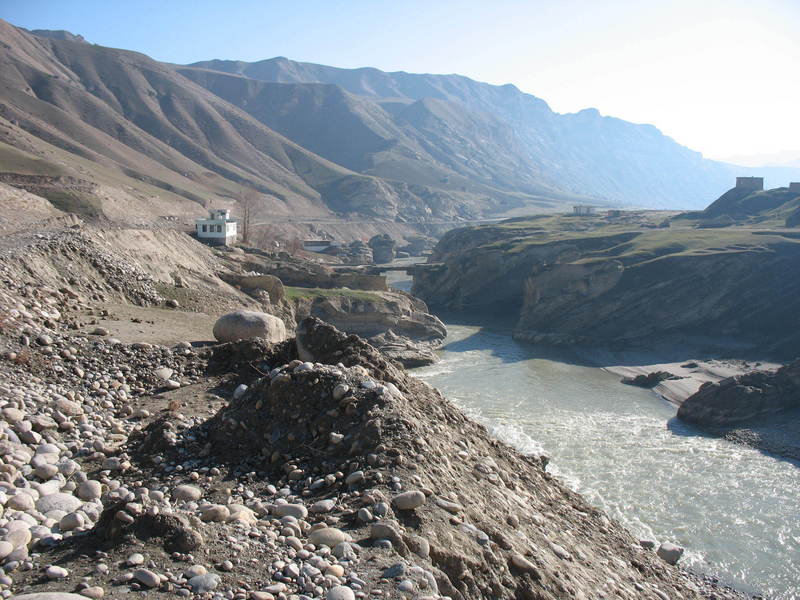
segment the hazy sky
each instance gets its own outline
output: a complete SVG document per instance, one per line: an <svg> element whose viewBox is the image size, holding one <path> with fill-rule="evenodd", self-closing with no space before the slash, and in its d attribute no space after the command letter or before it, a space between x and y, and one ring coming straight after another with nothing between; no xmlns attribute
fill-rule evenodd
<svg viewBox="0 0 800 600"><path fill-rule="evenodd" d="M678 141L711 157L789 153L800 157L800 0L447 0L351 1L191 0L0 0L0 17L25 28L67 29L99 44L141 51L159 60L182 63L215 58L257 60L277 56L344 67L374 66L386 70L459 74L496 84L510 83L547 101L557 112L572 112L588 107L634 122L651 123Z"/></svg>

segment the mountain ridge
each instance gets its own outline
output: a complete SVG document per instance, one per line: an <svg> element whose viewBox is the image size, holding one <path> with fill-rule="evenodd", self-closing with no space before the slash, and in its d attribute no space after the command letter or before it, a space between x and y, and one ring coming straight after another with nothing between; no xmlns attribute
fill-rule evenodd
<svg viewBox="0 0 800 600"><path fill-rule="evenodd" d="M609 199L622 203L653 207L698 208L727 188L735 175L761 173L782 182L800 174L798 169L740 167L706 159L699 153L683 146L651 124L635 124L616 117L601 115L597 109L584 109L576 113L554 113L544 100L523 92L511 83L499 86L477 81L461 75L414 74L403 71L386 72L370 67L348 69L292 61L282 56L255 62L216 60L193 63L189 66L237 74L274 83L334 83L355 94L373 98L407 98L417 100L427 96L457 102L471 110L487 112L500 117L513 127L530 158L547 178L544 183L569 192Z"/></svg>

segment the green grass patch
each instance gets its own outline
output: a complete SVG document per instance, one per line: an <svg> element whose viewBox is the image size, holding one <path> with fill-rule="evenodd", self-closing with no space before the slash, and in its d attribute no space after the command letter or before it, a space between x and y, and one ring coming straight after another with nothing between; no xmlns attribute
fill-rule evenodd
<svg viewBox="0 0 800 600"><path fill-rule="evenodd" d="M379 301L383 298L377 293L361 290L354 290L347 288L309 288L288 286L284 286L285 296L288 300L292 301L302 299L310 299L314 300L332 298L348 298L369 301Z"/></svg>

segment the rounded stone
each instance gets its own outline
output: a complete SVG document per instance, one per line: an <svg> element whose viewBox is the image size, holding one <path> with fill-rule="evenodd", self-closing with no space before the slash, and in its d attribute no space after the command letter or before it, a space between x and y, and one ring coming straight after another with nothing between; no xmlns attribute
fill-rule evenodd
<svg viewBox="0 0 800 600"><path fill-rule="evenodd" d="M85 600L85 597L78 594L63 592L35 592L37 593L22 594L13 596L14 600Z"/></svg>
<svg viewBox="0 0 800 600"><path fill-rule="evenodd" d="M94 600L98 600L104 596L105 592L104 588L97 586L92 586L79 591L80 595L90 598Z"/></svg>
<svg viewBox="0 0 800 600"><path fill-rule="evenodd" d="M426 501L426 497L423 492L416 490L405 492L398 495L393 498L392 503L397 510L413 510L423 505Z"/></svg>
<svg viewBox="0 0 800 600"><path fill-rule="evenodd" d="M196 594L203 594L214 590L219 585L220 581L219 575L211 573L207 573L205 574L197 575L189 579L188 583L192 590Z"/></svg>
<svg viewBox="0 0 800 600"><path fill-rule="evenodd" d="M66 578L70 574L67 570L61 567L55 565L51 565L45 570L45 574L49 579L54 580L58 580Z"/></svg>
<svg viewBox="0 0 800 600"><path fill-rule="evenodd" d="M335 586L330 589L325 596L326 600L355 600L355 593L351 588L344 586L338 585L340 586Z"/></svg>
<svg viewBox="0 0 800 600"><path fill-rule="evenodd" d="M187 501L197 501L202 497L203 493L199 487L186 484L188 485L179 485L173 490L172 495L176 500Z"/></svg>
<svg viewBox="0 0 800 600"><path fill-rule="evenodd" d="M82 504L80 499L70 494L59 492L45 496L36 501L36 509L43 514L55 510L61 510L67 513L73 512L79 509Z"/></svg>
<svg viewBox="0 0 800 600"><path fill-rule="evenodd" d="M62 531L70 531L85 526L85 520L82 514L78 512L72 512L61 518L59 522L59 529Z"/></svg>
<svg viewBox="0 0 800 600"><path fill-rule="evenodd" d="M102 486L100 482L95 480L88 480L80 483L77 490L77 494L79 498L86 501L90 501L98 499L102 496Z"/></svg>
<svg viewBox="0 0 800 600"><path fill-rule="evenodd" d="M7 506L12 509L23 512L27 512L32 511L35 507L35 501L29 494L22 492L23 493L18 493L8 499ZM47 511L39 511L43 513Z"/></svg>
<svg viewBox="0 0 800 600"><path fill-rule="evenodd" d="M230 515L230 511L225 505L213 505L203 510L200 517L203 522L223 522L227 520Z"/></svg>
<svg viewBox="0 0 800 600"><path fill-rule="evenodd" d="M669 564L674 565L678 563L684 552L683 548L672 543L668 542L663 542L659 547L656 554L663 560Z"/></svg>
<svg viewBox="0 0 800 600"><path fill-rule="evenodd" d="M155 573L147 569L138 569L133 572L133 578L144 586L151 588L156 587L160 585L160 577Z"/></svg>
<svg viewBox="0 0 800 600"><path fill-rule="evenodd" d="M239 310L224 315L217 320L213 328L213 335L220 342L234 342L238 340L257 338L262 338L274 343L280 342L286 339L286 329L282 320L267 313L253 311Z"/></svg>
<svg viewBox="0 0 800 600"><path fill-rule="evenodd" d="M315 502L308 510L312 513L326 513L331 511L335 507L336 501L335 499L326 499Z"/></svg>
<svg viewBox="0 0 800 600"><path fill-rule="evenodd" d="M0 541L0 560L2 560L9 556L14 549L14 545L7 541Z"/></svg>
<svg viewBox="0 0 800 600"><path fill-rule="evenodd" d="M335 528L329 527L324 527L326 528L317 529L311 532L308 537L308 541L315 545L323 545L332 548L342 542L347 542L351 540L351 537L347 533Z"/></svg>
<svg viewBox="0 0 800 600"><path fill-rule="evenodd" d="M308 514L308 509L302 504L288 504L281 504L275 505L272 511L272 514L278 517L291 516L300 519L305 519Z"/></svg>

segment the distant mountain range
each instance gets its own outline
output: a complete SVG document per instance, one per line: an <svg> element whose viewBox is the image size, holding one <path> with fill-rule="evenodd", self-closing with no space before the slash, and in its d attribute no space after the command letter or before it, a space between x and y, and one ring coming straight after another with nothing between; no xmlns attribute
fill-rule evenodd
<svg viewBox="0 0 800 600"><path fill-rule="evenodd" d="M205 206L227 202L234 206L246 187L260 191L262 215L331 218L353 216L411 223L435 220L465 220L517 211L553 210L573 201L658 207L697 207L729 187L735 175L755 173L778 179L770 184L800 179L800 169L745 169L707 160L660 133L656 128L601 116L593 108L565 116L552 112L545 102L510 85L494 86L456 75L420 75L365 69L348 70L275 58L254 63L215 60L185 66L160 63L138 53L89 44L81 37L62 31L25 31L0 20L0 181L21 185L34 176L59 207L113 220L201 213Z"/></svg>

